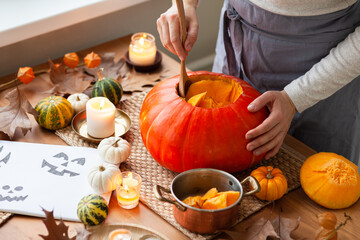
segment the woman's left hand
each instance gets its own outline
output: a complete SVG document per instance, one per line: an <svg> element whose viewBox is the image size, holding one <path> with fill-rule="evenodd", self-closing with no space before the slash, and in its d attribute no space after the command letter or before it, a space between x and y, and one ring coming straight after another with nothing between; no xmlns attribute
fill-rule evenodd
<svg viewBox="0 0 360 240"><path fill-rule="evenodd" d="M246 133L245 138L251 141L247 145L247 150L253 151L255 155L260 155L266 152L265 159L268 159L275 155L279 150L287 133L293 118L296 112L296 108L285 91L268 91L261 95L248 105L248 110L251 112L255 112L264 107L267 106L270 112L269 116L258 126Z"/></svg>

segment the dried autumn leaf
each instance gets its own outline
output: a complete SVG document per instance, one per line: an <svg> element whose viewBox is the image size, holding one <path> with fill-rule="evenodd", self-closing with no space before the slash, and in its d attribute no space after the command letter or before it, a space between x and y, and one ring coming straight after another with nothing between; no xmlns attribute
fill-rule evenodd
<svg viewBox="0 0 360 240"><path fill-rule="evenodd" d="M31 67L23 67L18 69L17 78L22 82L25 84L27 84L29 83L35 78L33 70Z"/></svg>
<svg viewBox="0 0 360 240"><path fill-rule="evenodd" d="M233 239L250 240L256 240L261 239L266 240L268 236L269 237L274 237L279 238L279 237L270 221L264 218L261 218L244 231L239 232L229 231L223 231L227 234Z"/></svg>
<svg viewBox="0 0 360 240"><path fill-rule="evenodd" d="M300 218L299 216L297 220L289 218L280 217L272 220L271 221L272 225L279 235L281 240L293 240L290 235L294 231L298 228L300 222Z"/></svg>
<svg viewBox="0 0 360 240"><path fill-rule="evenodd" d="M144 73L136 72L134 68L132 68L130 72L123 78L119 80L123 88L124 93L125 92L134 92L138 91L140 92L146 90L146 87L152 87L156 85L161 79L161 74L163 74L159 72L155 73Z"/></svg>
<svg viewBox="0 0 360 240"><path fill-rule="evenodd" d="M88 239L91 234L91 232L87 231L84 227L80 229L76 229L77 233L76 238L75 240L88 240Z"/></svg>
<svg viewBox="0 0 360 240"><path fill-rule="evenodd" d="M4 107L0 108L0 131L1 131L8 135L11 140L14 135L17 128L21 129L24 135L32 128L30 120L28 117L27 112L37 117L37 113L31 105L25 95L21 93L21 92L17 87L5 95L5 98L9 101L9 105Z"/></svg>
<svg viewBox="0 0 360 240"><path fill-rule="evenodd" d="M50 71L49 75L50 79L54 86L49 92L50 94L61 95L68 94L72 94L82 92L90 86L91 82L91 78L86 75L81 69L74 69L66 71L66 70L62 64L58 65L54 64L49 58Z"/></svg>
<svg viewBox="0 0 360 240"><path fill-rule="evenodd" d="M48 235L46 236L38 234L45 240L75 240L76 236L72 237L74 238L69 238L68 233L68 228L61 219L59 224L56 223L53 215L53 211L47 211L44 209L42 209L46 215L44 220L43 221L48 231Z"/></svg>
<svg viewBox="0 0 360 240"><path fill-rule="evenodd" d="M116 80L118 80L119 79L121 75L121 71L125 63L125 61L122 57L119 61L114 61L115 56L115 52L110 52L100 56L102 60L98 68L103 68L102 72L102 76L112 78ZM96 75L97 77L97 69L84 69L86 72L94 76L94 79Z"/></svg>

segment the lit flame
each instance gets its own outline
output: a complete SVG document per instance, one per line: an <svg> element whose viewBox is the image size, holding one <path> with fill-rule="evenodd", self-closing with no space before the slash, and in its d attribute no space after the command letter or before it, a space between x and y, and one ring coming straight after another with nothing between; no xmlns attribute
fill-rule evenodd
<svg viewBox="0 0 360 240"><path fill-rule="evenodd" d="M129 192L129 187L126 185L124 185L124 188L126 192Z"/></svg>
<svg viewBox="0 0 360 240"><path fill-rule="evenodd" d="M145 39L144 41L145 38L143 37L142 36L139 40L139 44L143 46L145 42L144 43ZM144 36L146 37L146 35Z"/></svg>
<svg viewBox="0 0 360 240"><path fill-rule="evenodd" d="M100 103L100 110L102 110L102 108L103 108L105 103L103 99L102 99Z"/></svg>
<svg viewBox="0 0 360 240"><path fill-rule="evenodd" d="M129 172L128 174L128 178L131 178L132 180L133 176L132 172Z"/></svg>

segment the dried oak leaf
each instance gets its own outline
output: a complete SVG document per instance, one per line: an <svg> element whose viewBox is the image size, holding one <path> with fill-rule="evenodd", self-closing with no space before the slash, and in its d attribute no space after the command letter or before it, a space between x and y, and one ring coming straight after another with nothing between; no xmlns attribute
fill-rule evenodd
<svg viewBox="0 0 360 240"><path fill-rule="evenodd" d="M88 239L91 234L91 232L87 231L84 227L80 229L76 229L77 233L76 238L75 240L88 240Z"/></svg>
<svg viewBox="0 0 360 240"><path fill-rule="evenodd" d="M49 73L50 79L54 86L53 88L48 91L48 93L57 95L61 95L77 93L83 92L85 90L90 86L91 82L91 78L83 72L82 68L69 69L65 69L65 67L61 64L55 64L49 59L50 72Z"/></svg>
<svg viewBox="0 0 360 240"><path fill-rule="evenodd" d="M300 217L298 217L295 221L295 219L280 217L278 218L272 219L271 222L274 228L278 233L281 240L292 240L294 239L290 237L291 233L297 229L300 223Z"/></svg>
<svg viewBox="0 0 360 240"><path fill-rule="evenodd" d="M85 71L96 78L98 69L99 68L103 68L102 72L101 74L105 77L114 78L112 79L118 80L120 77L122 73L122 69L125 64L125 59L123 58L116 62L114 60L115 56L115 52L109 52L102 55L101 56L101 62L98 68L89 69L90 68L84 68L84 72Z"/></svg>
<svg viewBox="0 0 360 240"><path fill-rule="evenodd" d="M279 238L279 237L270 221L264 218L261 218L248 228L244 231L239 232L229 231L223 231L227 234L233 239L252 240L264 239L264 240L268 237L274 237Z"/></svg>
<svg viewBox="0 0 360 240"><path fill-rule="evenodd" d="M17 128L21 128L24 135L32 128L30 120L28 117L27 112L37 117L37 113L31 105L25 95L21 93L21 92L17 87L6 94L5 97L9 102L7 106L0 108L0 131L1 131L8 135L11 140L14 135Z"/></svg>
<svg viewBox="0 0 360 240"><path fill-rule="evenodd" d="M123 78L119 80L123 88L124 93L125 92L140 92L146 90L146 87L151 87L155 86L162 78L162 74L165 72L145 73L136 72L134 68L132 68L128 74Z"/></svg>
<svg viewBox="0 0 360 240"><path fill-rule="evenodd" d="M68 228L61 219L59 224L56 223L53 215L53 211L47 211L44 209L42 209L46 215L44 220L43 221L48 231L48 235L46 236L38 234L45 240L75 240L76 236L69 238L68 233Z"/></svg>

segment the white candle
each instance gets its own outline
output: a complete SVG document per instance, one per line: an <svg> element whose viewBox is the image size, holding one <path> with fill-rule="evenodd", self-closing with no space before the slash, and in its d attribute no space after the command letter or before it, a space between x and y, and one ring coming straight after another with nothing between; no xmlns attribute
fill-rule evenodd
<svg viewBox="0 0 360 240"><path fill-rule="evenodd" d="M156 50L155 39L151 34L145 33L138 33L133 35L131 39L131 43L129 47L129 57L130 61L136 65L142 66L146 66L151 65L155 63L156 54Z"/></svg>
<svg viewBox="0 0 360 240"><path fill-rule="evenodd" d="M115 130L115 112L116 108L107 98L103 97L94 97L89 100L86 104L87 131L90 136L97 138L103 138L108 137L114 134Z"/></svg>

